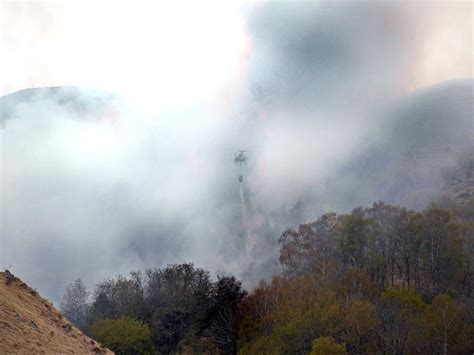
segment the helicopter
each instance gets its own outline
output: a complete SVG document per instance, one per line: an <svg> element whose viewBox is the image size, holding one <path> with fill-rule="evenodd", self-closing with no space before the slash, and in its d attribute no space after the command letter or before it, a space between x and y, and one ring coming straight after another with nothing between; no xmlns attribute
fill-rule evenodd
<svg viewBox="0 0 474 355"><path fill-rule="evenodd" d="M234 160L234 162L240 164L241 167L242 163L246 163L248 159L244 152L248 152L244 150L238 150L236 153ZM238 156L237 153L237 152L239 152Z"/></svg>
<svg viewBox="0 0 474 355"><path fill-rule="evenodd" d="M239 164L239 165L241 168L242 164L246 164L248 159L248 157L244 154L245 150L239 150L235 153L234 162L235 164ZM243 175L239 175L238 179L241 184L243 180ZM236 153L239 152L238 154Z"/></svg>

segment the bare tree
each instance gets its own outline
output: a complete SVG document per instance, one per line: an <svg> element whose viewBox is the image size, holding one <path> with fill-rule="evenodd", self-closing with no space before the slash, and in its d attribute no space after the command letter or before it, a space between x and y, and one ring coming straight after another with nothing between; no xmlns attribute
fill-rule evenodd
<svg viewBox="0 0 474 355"><path fill-rule="evenodd" d="M87 291L86 287L83 283L80 278L74 281L74 282L67 286L66 291L61 302L60 307L61 313L70 321L80 329L84 329L87 324L87 315L89 306L88 302L89 294Z"/></svg>

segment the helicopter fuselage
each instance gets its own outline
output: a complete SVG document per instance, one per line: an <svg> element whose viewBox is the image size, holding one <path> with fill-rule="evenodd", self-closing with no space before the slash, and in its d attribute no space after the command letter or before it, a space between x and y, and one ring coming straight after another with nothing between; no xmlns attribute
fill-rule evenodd
<svg viewBox="0 0 474 355"><path fill-rule="evenodd" d="M244 151L240 151L238 155L235 156L234 161L237 165L237 163L239 164L246 163L247 161L247 157L244 153Z"/></svg>
<svg viewBox="0 0 474 355"><path fill-rule="evenodd" d="M247 159L245 156L241 155L237 156L236 156L234 160L236 164L237 163L244 163L248 160Z"/></svg>

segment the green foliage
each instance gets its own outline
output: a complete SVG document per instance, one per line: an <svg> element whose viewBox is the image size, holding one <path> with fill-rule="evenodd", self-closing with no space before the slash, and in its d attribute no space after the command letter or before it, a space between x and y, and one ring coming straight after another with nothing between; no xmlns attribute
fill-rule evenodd
<svg viewBox="0 0 474 355"><path fill-rule="evenodd" d="M340 249L344 265L355 267L363 267L365 260L365 253L367 249L367 229L372 220L365 218L362 210L356 208L352 214L341 216L342 222L340 241Z"/></svg>
<svg viewBox="0 0 474 355"><path fill-rule="evenodd" d="M312 348L310 355L342 355L347 354L344 344L340 344L336 343L332 337L319 337L313 341Z"/></svg>
<svg viewBox="0 0 474 355"><path fill-rule="evenodd" d="M125 316L140 320L149 326L153 348L160 353L183 353L211 351L225 353L236 353L240 317L239 304L246 294L239 280L231 276L222 276L212 282L207 271L195 267L191 264L177 264L161 269L147 270L143 273L139 272L132 272L129 277L120 276L103 281L96 286L89 314L89 322L93 323L99 318L119 318Z"/></svg>
<svg viewBox="0 0 474 355"><path fill-rule="evenodd" d="M388 353L403 353L410 349L413 352L417 352L417 345L421 327L420 318L425 306L420 296L407 289L401 289L390 287L382 293L379 311L382 322L380 330L380 334L383 341L383 349Z"/></svg>
<svg viewBox="0 0 474 355"><path fill-rule="evenodd" d="M427 306L423 316L424 341L427 348L432 347L434 353L457 353L468 352L473 349L474 343L473 341L474 337L473 326L468 317L468 312L465 306L458 304L448 294L440 294L434 298L431 305Z"/></svg>
<svg viewBox="0 0 474 355"><path fill-rule="evenodd" d="M422 300L420 296L408 289L389 287L382 294L381 299L382 305L386 307L395 308L397 314L408 313L413 314L418 313L424 309L425 305Z"/></svg>
<svg viewBox="0 0 474 355"><path fill-rule="evenodd" d="M154 354L151 338L151 333L149 325L143 323L137 320L127 316L123 316L117 319L112 319L98 318L91 326L91 330L94 337L104 345L118 354Z"/></svg>

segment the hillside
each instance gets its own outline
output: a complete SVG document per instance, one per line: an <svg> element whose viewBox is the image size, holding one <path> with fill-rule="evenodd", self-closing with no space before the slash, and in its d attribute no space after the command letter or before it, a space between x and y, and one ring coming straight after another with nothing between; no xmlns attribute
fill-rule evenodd
<svg viewBox="0 0 474 355"><path fill-rule="evenodd" d="M450 175L446 180L446 182L442 192L442 196L452 201L458 205L466 205L470 203L474 198L474 160L471 160L460 167L452 171Z"/></svg>
<svg viewBox="0 0 474 355"><path fill-rule="evenodd" d="M70 353L111 354L112 352L104 348L98 343L85 335L78 329L70 324L51 303L39 296L37 292L7 271L0 273L0 353L23 353L27 354L38 353Z"/></svg>
<svg viewBox="0 0 474 355"><path fill-rule="evenodd" d="M101 117L106 113L110 113L114 106L114 101L118 98L109 93L95 90L72 86L60 86L58 87L43 87L26 89L19 91L0 97L0 128L6 128L8 120L24 116L28 109L33 105L43 111L54 108L54 110L61 109L69 115L83 120Z"/></svg>
<svg viewBox="0 0 474 355"><path fill-rule="evenodd" d="M371 143L339 170L336 176L327 185L328 191L334 192L335 197L330 194L329 201L337 197L338 205L348 209L356 205L368 205L374 200L382 200L390 203L403 205L410 208L422 209L441 196L447 196L461 203L468 202L472 197L472 157L474 153L474 128L472 119L473 89L474 81L470 79L449 81L426 88L402 98L390 106L381 116L379 127L372 132L370 137Z"/></svg>

